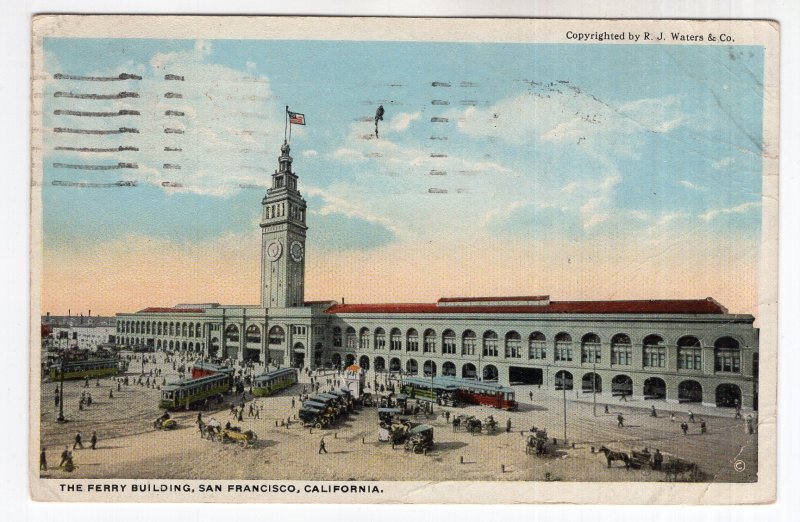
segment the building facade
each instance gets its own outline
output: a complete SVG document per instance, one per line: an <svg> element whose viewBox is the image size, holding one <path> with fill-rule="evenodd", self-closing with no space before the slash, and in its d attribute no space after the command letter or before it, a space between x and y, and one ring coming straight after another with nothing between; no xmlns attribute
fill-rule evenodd
<svg viewBox="0 0 800 522"><path fill-rule="evenodd" d="M227 306L216 303L145 309L132 314L117 314L116 339L120 345L148 345L161 350L194 352L210 357L265 361L301 367L338 367L355 363L366 369L421 375L449 375L515 384L530 384L613 397L623 395L672 402L700 402L707 405L757 407L758 361L758 334L752 315L731 314L713 299L636 301L551 301L549 296L443 298L432 304L347 304L330 301L304 302L306 204L299 191L288 144L284 142L270 189L262 200L261 305Z"/></svg>

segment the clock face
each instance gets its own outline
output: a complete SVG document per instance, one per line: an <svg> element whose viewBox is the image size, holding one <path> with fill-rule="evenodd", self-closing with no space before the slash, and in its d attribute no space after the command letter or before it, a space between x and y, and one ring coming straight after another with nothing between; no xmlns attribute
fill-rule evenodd
<svg viewBox="0 0 800 522"><path fill-rule="evenodd" d="M304 252L303 245L299 242L296 241L291 244L290 248L290 252L291 256L294 261L299 262L303 259L303 254Z"/></svg>
<svg viewBox="0 0 800 522"><path fill-rule="evenodd" d="M282 244L277 240L273 240L267 244L265 253L268 260L272 261L276 261L281 257L282 251Z"/></svg>

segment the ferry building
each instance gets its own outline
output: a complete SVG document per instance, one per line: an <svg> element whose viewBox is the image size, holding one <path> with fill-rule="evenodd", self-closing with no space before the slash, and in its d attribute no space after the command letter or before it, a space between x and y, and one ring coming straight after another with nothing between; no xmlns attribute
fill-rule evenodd
<svg viewBox="0 0 800 522"><path fill-rule="evenodd" d="M758 334L752 315L730 313L711 297L694 300L588 301L556 301L546 295L502 297L445 297L428 304L355 304L304 300L306 217L306 203L298 189L298 176L293 172L289 145L284 142L272 183L261 203L261 304L254 305L196 304L146 308L138 312L116 314L116 341L124 346L145 345L161 350L197 352L198 356L247 360L314 368L357 364L366 369L421 375L447 375L513 384L533 384L580 393L598 393L609 398L627 394L635 398L757 408L758 360Z"/></svg>

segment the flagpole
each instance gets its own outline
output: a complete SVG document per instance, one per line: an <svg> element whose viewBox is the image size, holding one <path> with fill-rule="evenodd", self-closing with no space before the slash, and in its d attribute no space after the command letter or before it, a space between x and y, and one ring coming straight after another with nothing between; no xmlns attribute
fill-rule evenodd
<svg viewBox="0 0 800 522"><path fill-rule="evenodd" d="M284 140L286 143L287 139L288 117L288 112L289 114L288 108L289 108L287 104L285 111L285 127Z"/></svg>

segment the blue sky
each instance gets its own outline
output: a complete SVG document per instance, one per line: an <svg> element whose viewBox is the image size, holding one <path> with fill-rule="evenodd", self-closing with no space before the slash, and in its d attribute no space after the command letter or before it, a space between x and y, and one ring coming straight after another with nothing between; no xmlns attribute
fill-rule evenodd
<svg viewBox="0 0 800 522"><path fill-rule="evenodd" d="M412 262L424 264L426 248L444 258L475 242L523 254L532 248L547 258L553 244L574 245L578 258L584 245L598 245L609 263L633 242L640 244L633 257L670 249L749 245L725 275L730 282L740 270L754 270L760 226L763 53L758 47L291 41L221 41L46 39L45 46L43 189L45 264L49 248L62 254L107 246L130 234L178 245L213 246L217 239L234 235L257 239L260 201L283 140L285 104L306 115L307 127L293 127L292 155L310 211L308 249L324 255L384 256L387 252L408 252ZM89 143L116 146L136 142L139 152L70 154L54 147ZM54 127L115 129L128 126L140 129L140 133L88 138L51 132ZM139 99L83 100L52 96L56 91L114 93L124 90L141 92ZM136 188L82 189L51 186L52 180L82 182L138 181ZM92 82L53 79L55 73L83 76L117 75L123 71L143 76L140 81ZM140 116L92 118L53 115L54 110L101 111L139 109ZM109 165L135 161L139 169L92 171L55 167L53 163ZM378 140L371 120L379 103L386 108ZM665 260L650 277L660 279L680 268ZM168 108L185 112L181 119L163 116ZM181 128L182 136L164 135L163 127ZM183 82L163 80L165 73L185 76ZM166 90L182 93L182 99L164 99ZM181 153L162 151L166 145L181 147ZM181 164L181 170L163 168L164 163Z"/></svg>

